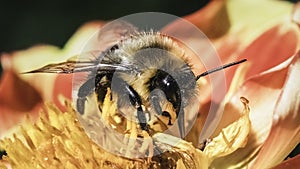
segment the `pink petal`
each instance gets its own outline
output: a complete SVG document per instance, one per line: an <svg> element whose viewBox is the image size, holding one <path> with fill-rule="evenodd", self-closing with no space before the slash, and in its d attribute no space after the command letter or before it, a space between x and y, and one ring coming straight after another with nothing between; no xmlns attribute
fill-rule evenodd
<svg viewBox="0 0 300 169"><path fill-rule="evenodd" d="M0 85L0 138L4 134L6 130L10 129L12 127L16 124L22 121L24 117L24 112L28 113L32 111L36 110L41 107L42 99L38 91L34 88L28 83L19 78L14 72L10 71L6 71L3 75ZM30 113L31 116L35 117L37 116L37 112L35 113Z"/></svg>
<svg viewBox="0 0 300 169"><path fill-rule="evenodd" d="M300 155L298 155L292 158L288 159L275 167L272 169L299 169L300 163Z"/></svg>
<svg viewBox="0 0 300 169"><path fill-rule="evenodd" d="M234 120L240 116L239 111L242 107L239 106L239 98L243 96L249 100L250 112L250 118L252 127L247 145L243 148L238 150L230 155L223 158L218 159L213 162L213 165L220 166L228 167L233 165L236 166L242 166L246 165L255 158L262 145L266 140L270 131L272 125L273 113L274 113L276 104L280 95L283 90L284 85L288 79L288 74L292 57L285 62L273 69L263 73L255 76L247 80L235 94L230 100L230 101L225 107L223 117L216 133L217 133L223 128L234 121ZM269 161L269 158L264 160ZM290 149L285 151L292 151Z"/></svg>
<svg viewBox="0 0 300 169"><path fill-rule="evenodd" d="M269 69L281 63L286 60L291 56L295 54L299 48L300 42L300 34L299 29L297 25L289 21L281 22L268 30L261 35L253 42L248 46L247 46L243 52L238 53L239 59L246 58L253 64L252 67L247 74L246 77L247 78L260 73ZM229 86L235 70L237 68L233 67L233 68L228 69L226 74L227 78L227 86ZM222 51L218 51L222 59L228 58L230 56L223 56ZM226 59L228 63L235 60L230 60ZM227 44L223 47L228 46Z"/></svg>
<svg viewBox="0 0 300 169"><path fill-rule="evenodd" d="M287 78L284 85L279 98L276 103L273 118L273 122L271 130L269 135L262 147L256 159L252 164L254 168L268 168L281 162L294 148L300 141L300 84L300 80L299 76L300 72L300 53L298 53L293 60L290 66L289 66Z"/></svg>

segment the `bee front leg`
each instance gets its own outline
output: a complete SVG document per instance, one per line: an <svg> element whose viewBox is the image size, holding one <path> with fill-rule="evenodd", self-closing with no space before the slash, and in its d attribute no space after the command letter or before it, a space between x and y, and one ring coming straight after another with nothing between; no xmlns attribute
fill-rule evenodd
<svg viewBox="0 0 300 169"><path fill-rule="evenodd" d="M94 92L98 93L98 100L100 103L101 104L103 103L104 97L107 91L107 87L110 86L110 83L104 83L107 85L102 85L101 82L102 78L106 76L109 77L110 77L112 73L110 72L103 71L103 72L97 74L96 76L92 77L85 82L78 90L77 96L78 96L76 103L76 106L77 110L80 114L84 114L85 104L86 101L88 96L92 94Z"/></svg>
<svg viewBox="0 0 300 169"><path fill-rule="evenodd" d="M85 104L86 99L87 101L87 96L88 96L93 93L95 86L95 78L91 78L85 82L79 89L77 95L78 97L76 103L77 101L76 106L77 110L81 115L84 114Z"/></svg>
<svg viewBox="0 0 300 169"><path fill-rule="evenodd" d="M112 86L112 90L118 93L120 99L118 101L119 103L117 104L128 104L126 97L127 98L128 98L131 105L134 106L137 111L137 118L141 129L147 131L148 131L149 128L147 122L145 113L142 107L142 102L141 98L137 92L129 85L122 79L118 77L114 77L115 83L113 82L111 86Z"/></svg>
<svg viewBox="0 0 300 169"><path fill-rule="evenodd" d="M135 106L135 107L137 111L137 118L139 122L140 128L143 130L148 131L148 127L145 114L142 108L142 102L140 97L136 91L130 86L129 85L125 87L125 91L126 89L128 92L129 98L132 105Z"/></svg>

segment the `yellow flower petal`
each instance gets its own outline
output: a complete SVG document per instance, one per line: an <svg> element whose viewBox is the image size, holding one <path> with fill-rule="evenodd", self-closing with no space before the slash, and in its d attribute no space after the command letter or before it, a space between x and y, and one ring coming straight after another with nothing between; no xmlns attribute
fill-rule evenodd
<svg viewBox="0 0 300 169"><path fill-rule="evenodd" d="M187 154L184 155L182 159L185 167L189 168L206 169L208 168L209 164L209 160L205 154L201 151L200 150L195 148L192 144L183 140L182 140L179 138L162 133L158 133L154 135L153 134L153 138L156 142L166 144L164 145L169 145L182 151Z"/></svg>
<svg viewBox="0 0 300 169"><path fill-rule="evenodd" d="M217 158L225 156L232 153L233 152L239 148L243 147L246 145L251 126L251 123L249 118L249 114L250 110L248 106L248 102L245 98L241 98L241 100L244 105L244 109L243 116L225 128L224 127L218 136L213 138L211 142L210 141L206 147L205 146L204 152L208 157L212 161Z"/></svg>

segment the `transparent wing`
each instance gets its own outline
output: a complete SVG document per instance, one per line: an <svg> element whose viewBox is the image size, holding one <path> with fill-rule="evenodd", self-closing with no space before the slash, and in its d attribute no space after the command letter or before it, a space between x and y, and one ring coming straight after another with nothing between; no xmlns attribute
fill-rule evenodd
<svg viewBox="0 0 300 169"><path fill-rule="evenodd" d="M95 63L93 62L81 62L71 61L67 61L65 62L54 64L50 64L38 69L31 71L23 73L23 74L32 73L64 73L66 74L78 72L84 72L93 71L98 70L96 71L107 70L114 70L125 71L129 71L132 69L119 64L114 64L116 65L108 64L102 64L100 63L95 65Z"/></svg>
<svg viewBox="0 0 300 169"><path fill-rule="evenodd" d="M112 47L119 43L121 41L137 33L139 33L138 32L137 28L130 23L126 21L119 19L111 22L109 22L103 26L96 32L89 39L85 44L82 49L83 52L93 51L97 50L104 51L108 50Z"/></svg>
<svg viewBox="0 0 300 169"><path fill-rule="evenodd" d="M116 44L120 41L129 37L130 36L138 33L138 31L136 27L129 23L120 19L109 23L104 26L99 30L97 38L101 46L105 46L110 43L110 47L115 45Z"/></svg>
<svg viewBox="0 0 300 169"><path fill-rule="evenodd" d="M113 63L115 62L107 63L101 63L95 55L90 53L85 53L84 56L80 55L81 56L75 56L65 62L50 64L47 65L38 69L23 73L25 74L30 73L64 73L66 74L80 72L88 72L99 71L103 70L110 71L116 70L121 71L132 71L133 69L128 65L123 65L119 63ZM92 59L91 56L95 56Z"/></svg>

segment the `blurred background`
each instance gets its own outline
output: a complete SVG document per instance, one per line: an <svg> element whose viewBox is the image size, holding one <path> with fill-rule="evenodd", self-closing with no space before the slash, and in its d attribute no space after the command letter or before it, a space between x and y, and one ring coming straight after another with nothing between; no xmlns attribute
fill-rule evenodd
<svg viewBox="0 0 300 169"><path fill-rule="evenodd" d="M90 0L84 1L74 0L71 2L59 0L45 1L36 0L22 1L12 1L1 2L0 7L0 18L1 22L0 31L0 52L7 52L27 48L35 44L47 43L62 47L69 38L76 30L80 26L87 21L96 20L109 20L118 18L130 14L140 12L162 12L172 14L178 16L183 16L191 13L199 9L209 2L209 0L191 0L187 1L179 0L137 0L123 1L119 0L99 1L101 0L95 1Z"/></svg>
<svg viewBox="0 0 300 169"><path fill-rule="evenodd" d="M114 0L103 1L97 0L88 0L84 1L76 0L71 1L55 0L48 1L34 0L21 1L13 0L1 1L0 8L0 38L0 53L27 48L35 44L50 44L62 47L69 38L76 30L79 26L88 21L95 20L106 20L115 19L130 14L140 12L162 12L172 14L178 16L183 16L191 13L199 9L207 4L210 0L191 0L187 1L179 0L132 0L128 1ZM295 3L298 0L288 0Z"/></svg>
<svg viewBox="0 0 300 169"><path fill-rule="evenodd" d="M179 0L132 0L128 1L114 0L103 1L97 0L88 0L84 1L76 0L71 1L55 0L48 1L34 0L21 1L13 0L0 2L0 38L0 53L16 50L24 49L36 44L50 44L62 47L79 26L88 21L95 20L106 20L115 19L130 14L140 12L162 12L172 14L178 16L183 16L191 13L199 9L207 4L210 0L191 0L187 1ZM297 2L297 0L288 0L292 2Z"/></svg>

